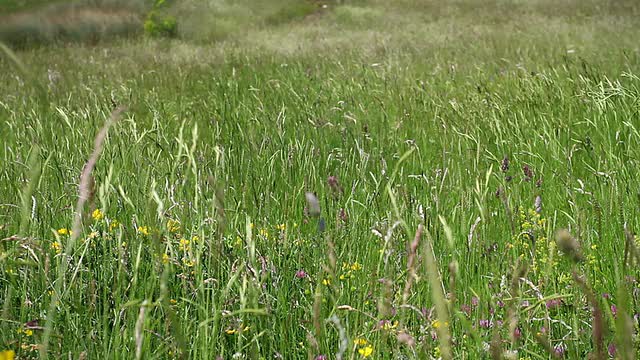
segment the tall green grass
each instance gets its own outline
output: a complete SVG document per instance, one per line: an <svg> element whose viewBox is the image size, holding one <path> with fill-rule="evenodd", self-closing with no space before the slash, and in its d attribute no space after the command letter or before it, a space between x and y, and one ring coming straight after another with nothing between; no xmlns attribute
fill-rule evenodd
<svg viewBox="0 0 640 360"><path fill-rule="evenodd" d="M532 26L515 35L494 31L514 24L495 24L447 42L427 24L416 27L411 48L400 31L380 47L304 44L296 54L279 52L279 47L248 47L249 39L198 52L180 42L126 42L103 48L38 49L20 53L26 74L1 73L0 128L0 291L2 301L0 350L14 350L19 358L302 358L531 358L607 356L616 349L618 358L636 358L638 321L638 188L640 73L638 52L628 46L634 27L614 37L619 28L591 19L560 27L558 19L541 20L532 14L521 22L557 26L556 42L545 41L546 29ZM370 17L387 8L389 18L402 19L403 10L352 2L323 15L319 22L343 19L325 34L359 37L377 27L353 20L361 13L352 8L371 6ZM100 145L93 142L113 111L124 104L128 107ZM589 40L571 31L595 22L604 30ZM296 25L302 37L318 31L318 23ZM583 261L576 263L559 249L579 252ZM97 149L102 150L92 171L85 165ZM78 202L79 188L86 192L86 203ZM0 66L7 69L15 65L3 58ZM620 23L632 24L638 20L622 17ZM272 23L274 35L283 29ZM434 37L417 40L425 32Z"/></svg>

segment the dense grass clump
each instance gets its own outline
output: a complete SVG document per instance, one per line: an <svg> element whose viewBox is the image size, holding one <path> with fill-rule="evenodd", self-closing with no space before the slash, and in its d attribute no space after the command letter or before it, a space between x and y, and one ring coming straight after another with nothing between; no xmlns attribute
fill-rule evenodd
<svg viewBox="0 0 640 360"><path fill-rule="evenodd" d="M639 308L640 182L636 169L640 166L640 55L634 42L640 32L635 3L606 6L577 1L550 14L547 1L500 3L478 9L471 1L439 6L434 2L333 2L287 27L272 19L206 48L184 40L130 40L97 47L40 48L16 53L4 49L0 75L0 280L0 358L214 358L355 359L442 358L447 359L636 358ZM232 12L231 5L225 1L203 4ZM497 21L504 6L514 19ZM271 11L254 10L264 20ZM393 19L392 26L374 20Z"/></svg>

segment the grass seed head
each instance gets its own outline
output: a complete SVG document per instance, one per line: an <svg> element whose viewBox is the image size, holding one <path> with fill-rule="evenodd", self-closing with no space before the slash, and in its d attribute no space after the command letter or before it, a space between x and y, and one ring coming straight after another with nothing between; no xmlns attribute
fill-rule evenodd
<svg viewBox="0 0 640 360"><path fill-rule="evenodd" d="M572 236L569 231L565 229L560 229L556 234L556 243L561 251L575 262L579 262L583 260L583 256L581 252L581 247L577 239Z"/></svg>

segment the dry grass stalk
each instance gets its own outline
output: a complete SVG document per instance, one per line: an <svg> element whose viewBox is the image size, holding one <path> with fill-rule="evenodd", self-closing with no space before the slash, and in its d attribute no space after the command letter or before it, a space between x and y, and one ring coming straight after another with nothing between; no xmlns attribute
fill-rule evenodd
<svg viewBox="0 0 640 360"><path fill-rule="evenodd" d="M81 233L82 227L83 211L86 203L89 199L91 191L92 172L102 151L109 129L119 119L126 108L120 107L113 111L108 119L95 138L93 151L89 159L85 165L81 174L79 188L79 197L76 205L72 232L63 254L63 258L59 267L57 279L47 314L48 314L44 330L42 344L40 348L40 358L45 360L48 356L47 354L49 341L53 325L53 320L58 302L61 300L61 289L63 281L69 262L68 257Z"/></svg>
<svg viewBox="0 0 640 360"><path fill-rule="evenodd" d="M138 318L136 322L135 329L136 356L136 359L142 359L142 351L143 347L142 347L144 340L144 325L146 309L149 301L145 300L140 307Z"/></svg>
<svg viewBox="0 0 640 360"><path fill-rule="evenodd" d="M586 296L592 308L593 324L593 341L595 345L595 353L590 354L597 359L605 359L604 333L605 331L603 315L595 295L592 290L588 285L585 278L579 274L574 269L573 274L573 278L575 282L582 290Z"/></svg>
<svg viewBox="0 0 640 360"><path fill-rule="evenodd" d="M426 270L431 288L431 295L435 306L437 318L441 325L437 330L438 338L440 345L440 351L442 359L446 360L453 359L451 348L451 340L449 326L449 314L446 300L440 275L432 246L432 239L429 232L425 232L426 236L425 249L425 260ZM422 232L423 225L419 224L419 231Z"/></svg>
<svg viewBox="0 0 640 360"><path fill-rule="evenodd" d="M422 232L422 227L418 227L414 239L411 243L409 247L409 252L407 262L407 270L408 274L406 283L403 294L403 304L407 304L410 294L410 290L412 286L413 282L416 278L416 264L415 266L416 259L416 255L417 249L419 245Z"/></svg>

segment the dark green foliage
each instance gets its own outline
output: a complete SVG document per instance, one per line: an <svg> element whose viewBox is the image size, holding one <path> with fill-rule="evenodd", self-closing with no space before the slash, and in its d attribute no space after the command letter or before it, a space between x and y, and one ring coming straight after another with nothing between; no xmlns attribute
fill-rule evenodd
<svg viewBox="0 0 640 360"><path fill-rule="evenodd" d="M148 14L146 19L144 23L144 30L145 34L155 37L176 37L178 33L178 28L176 18L170 15L164 15L156 10L151 10Z"/></svg>

